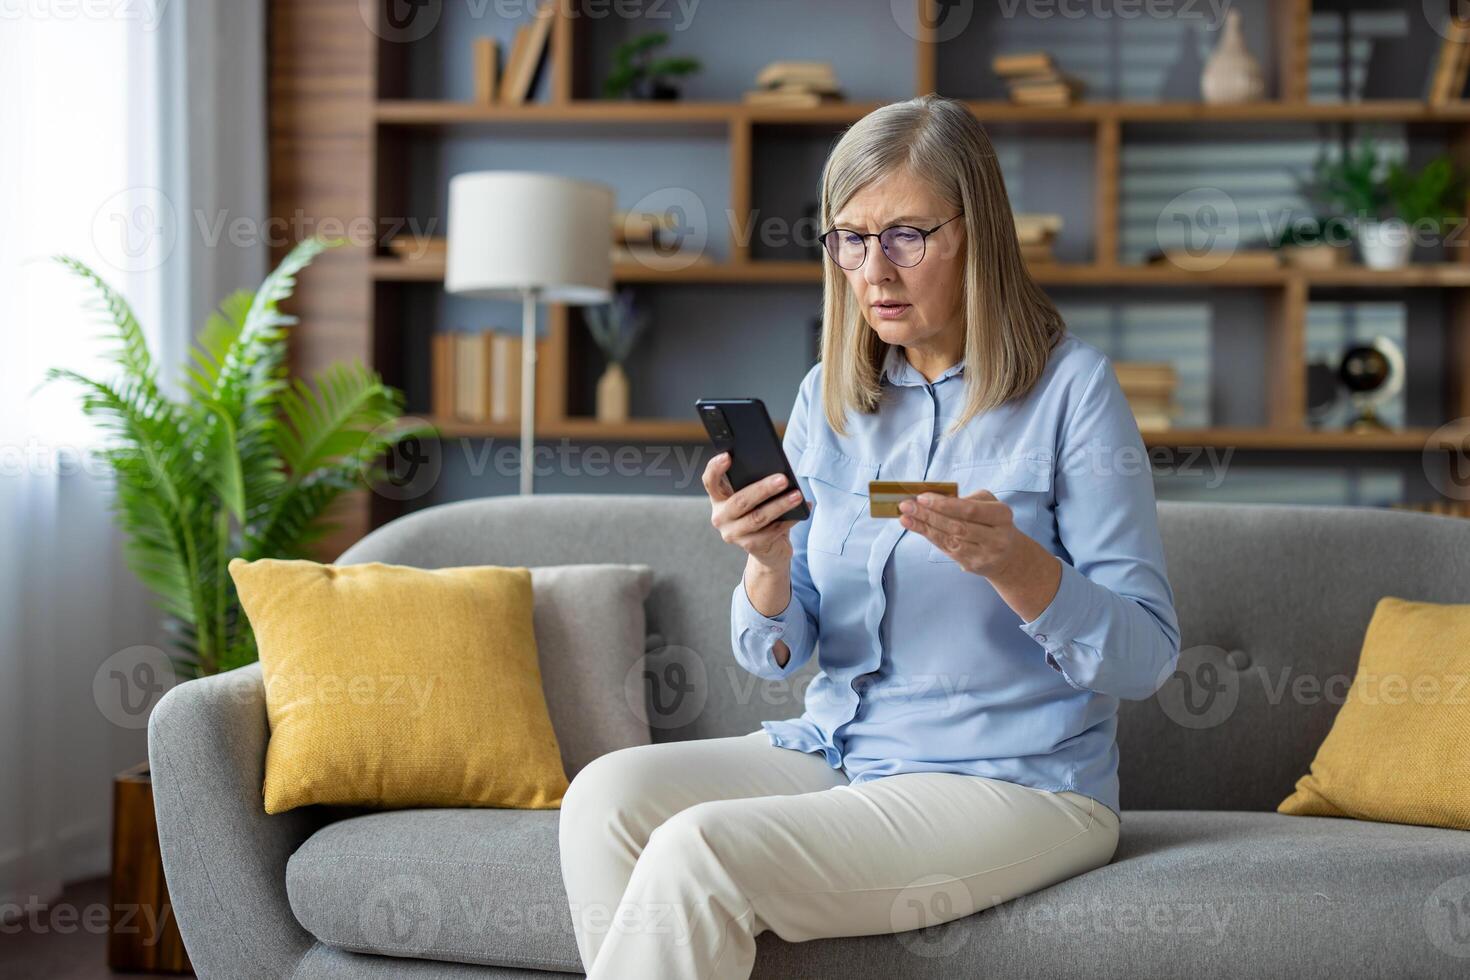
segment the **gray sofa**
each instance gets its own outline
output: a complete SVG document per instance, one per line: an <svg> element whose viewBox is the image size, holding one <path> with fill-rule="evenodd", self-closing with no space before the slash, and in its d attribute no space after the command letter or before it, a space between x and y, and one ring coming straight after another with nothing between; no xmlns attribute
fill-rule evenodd
<svg viewBox="0 0 1470 980"><path fill-rule="evenodd" d="M1158 509L1184 639L1179 671L1153 698L1120 704L1122 840L1110 865L954 922L900 934L793 943L762 933L755 974L759 978L1032 977L1470 977L1470 903L1459 903L1470 868L1470 834L1448 829L1275 814L1327 733L1351 677L1374 604L1384 594L1441 602L1470 602L1470 521L1366 508L1164 503ZM203 978L516 977L581 972L559 869L556 811L485 809L385 812L310 808L267 817L260 797L267 727L258 665L175 687L150 719L150 760L167 880L188 952ZM729 649L729 597L744 559L713 532L705 497L547 495L493 498L425 509L377 530L342 557L417 565L645 563L657 573L647 605L651 671L679 660L684 696L703 700L651 718L654 742L753 732L763 719L795 716L816 658L790 683L760 682L737 667Z"/></svg>

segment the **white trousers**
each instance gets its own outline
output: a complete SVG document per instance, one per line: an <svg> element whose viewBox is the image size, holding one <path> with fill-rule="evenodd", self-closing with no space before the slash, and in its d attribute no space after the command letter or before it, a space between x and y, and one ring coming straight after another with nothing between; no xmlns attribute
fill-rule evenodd
<svg viewBox="0 0 1470 980"><path fill-rule="evenodd" d="M1118 843L1118 819L1109 808L1079 793L1040 790L997 779L952 773L902 773L853 786L844 771L831 769L821 755L770 745L765 731L738 736L629 747L602 756L576 774L563 801L560 816L560 859L581 958L589 980L747 980L754 966L757 935L769 929L787 941L903 932L957 919L1110 862Z"/></svg>

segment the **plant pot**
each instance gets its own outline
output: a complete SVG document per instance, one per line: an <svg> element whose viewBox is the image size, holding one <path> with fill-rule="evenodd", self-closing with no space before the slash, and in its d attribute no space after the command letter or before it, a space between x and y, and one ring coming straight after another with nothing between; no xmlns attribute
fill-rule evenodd
<svg viewBox="0 0 1470 980"><path fill-rule="evenodd" d="M1405 221L1396 218L1383 221L1364 221L1359 223L1357 239L1363 263L1373 269L1397 269L1407 265L1414 245L1411 230Z"/></svg>
<svg viewBox="0 0 1470 980"><path fill-rule="evenodd" d="M189 973L193 971L177 926L166 885L157 831L150 773L146 761L116 775L114 785L110 918L107 959L110 970L155 973Z"/></svg>
<svg viewBox="0 0 1470 980"><path fill-rule="evenodd" d="M1346 245L1336 245L1323 242L1318 243L1282 246L1281 251L1283 260L1289 267L1319 270L1340 268L1350 263L1351 249Z"/></svg>
<svg viewBox="0 0 1470 980"><path fill-rule="evenodd" d="M620 363L613 362L608 364L597 385L596 396L596 416L599 422L625 422L629 415L629 388L627 376Z"/></svg>

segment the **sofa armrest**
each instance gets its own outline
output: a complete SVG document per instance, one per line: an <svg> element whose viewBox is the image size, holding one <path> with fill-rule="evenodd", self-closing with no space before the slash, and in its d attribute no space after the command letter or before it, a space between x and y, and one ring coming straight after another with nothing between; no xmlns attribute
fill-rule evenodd
<svg viewBox="0 0 1470 980"><path fill-rule="evenodd" d="M289 977L315 940L295 920L287 898L285 875L288 858L306 838L335 817L327 809L308 807L273 816L265 814L262 791L265 755L269 731L259 663L180 684L165 694L153 710L148 727L149 762L160 846L172 906L189 956L198 975L211 978Z"/></svg>

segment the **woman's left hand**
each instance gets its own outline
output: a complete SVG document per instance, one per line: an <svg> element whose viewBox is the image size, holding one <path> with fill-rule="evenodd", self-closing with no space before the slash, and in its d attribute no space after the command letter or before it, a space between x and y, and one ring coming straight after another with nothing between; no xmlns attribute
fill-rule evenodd
<svg viewBox="0 0 1470 980"><path fill-rule="evenodd" d="M962 498L927 493L900 503L900 521L904 527L922 534L967 571L984 576L1003 576L1006 569L1013 566L1025 545L1035 543L1015 526L1011 509L987 490L982 489Z"/></svg>
<svg viewBox="0 0 1470 980"><path fill-rule="evenodd" d="M1060 588L1061 561L1014 525L1011 509L983 488L961 499L926 493L900 503L900 521L904 527L922 534L966 570L987 578L1000 596L1024 621L1034 620L1047 608Z"/></svg>

